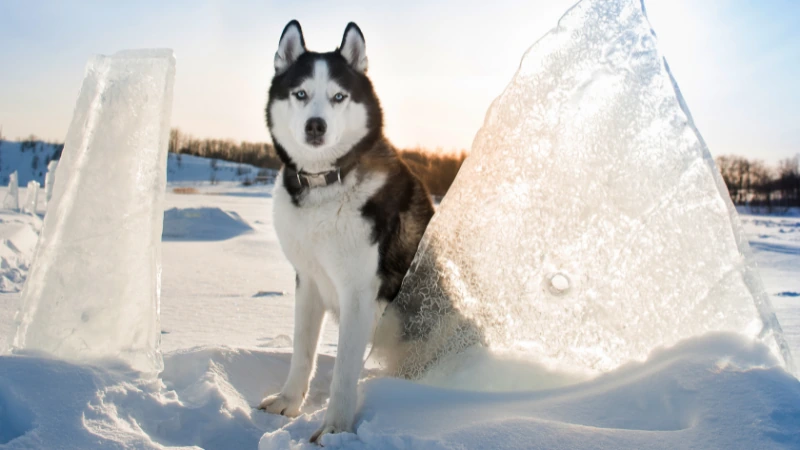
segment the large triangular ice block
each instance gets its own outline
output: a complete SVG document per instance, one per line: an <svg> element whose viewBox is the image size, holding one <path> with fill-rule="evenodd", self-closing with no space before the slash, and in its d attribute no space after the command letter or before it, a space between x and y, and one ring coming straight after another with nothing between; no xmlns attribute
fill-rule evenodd
<svg viewBox="0 0 800 450"><path fill-rule="evenodd" d="M765 340L785 363L791 365L790 354L751 258L745 236L721 178L658 48L640 0L583 0L566 13L555 28L528 50L515 77L489 110L469 156L429 226L398 298L387 310L377 337L376 350L400 375L417 376L436 359L478 342L494 347L519 348L580 368L606 372L630 360L642 360L652 349L711 331L732 330Z"/></svg>
<svg viewBox="0 0 800 450"><path fill-rule="evenodd" d="M160 250L169 130L175 68L175 60L171 50L134 50L93 58L89 63L69 130L33 264L23 290L15 347L44 351L63 358L77 360L119 358L141 371L153 373L161 370L159 311L160 270Z"/></svg>

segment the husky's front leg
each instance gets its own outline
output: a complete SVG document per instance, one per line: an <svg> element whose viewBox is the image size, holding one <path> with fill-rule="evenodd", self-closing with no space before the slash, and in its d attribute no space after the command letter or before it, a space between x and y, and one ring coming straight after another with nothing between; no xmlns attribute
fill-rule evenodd
<svg viewBox="0 0 800 450"><path fill-rule="evenodd" d="M357 384L363 366L366 347L374 329L379 308L377 300L377 282L373 281L360 290L347 292L340 296L340 321L337 356L335 362L330 398L324 421L323 426L312 435L310 442L316 442L323 434L352 431L357 405Z"/></svg>
<svg viewBox="0 0 800 450"><path fill-rule="evenodd" d="M258 408L271 413L294 417L298 415L308 390L310 378L315 365L317 347L325 311L316 284L308 277L302 277L298 274L296 291L295 308L294 342L289 373L286 381L280 393L269 396L263 399Z"/></svg>

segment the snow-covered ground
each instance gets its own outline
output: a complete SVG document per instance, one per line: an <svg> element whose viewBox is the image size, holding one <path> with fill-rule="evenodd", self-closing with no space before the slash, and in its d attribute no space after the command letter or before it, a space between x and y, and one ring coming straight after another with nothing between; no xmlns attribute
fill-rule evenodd
<svg viewBox="0 0 800 450"><path fill-rule="evenodd" d="M42 219L38 216L26 214L21 214L6 210L0 210L0 236L2 240L0 244L0 292L18 292L23 285L42 225Z"/></svg>
<svg viewBox="0 0 800 450"><path fill-rule="evenodd" d="M800 215L796 209L779 216L749 215L742 215L742 221L746 231L750 237L750 244L759 267L760 273L786 337L796 358L800 358Z"/></svg>
<svg viewBox="0 0 800 450"><path fill-rule="evenodd" d="M122 367L93 367L52 360L34 355L0 356L0 449L55 448L148 448L179 447L221 449L313 447L306 441L322 420L336 347L337 326L329 323L321 341L319 367L302 417L292 420L253 409L264 394L278 391L288 370L292 333L293 271L281 254L271 223L271 186L242 187L237 183L194 183L197 194L176 194L172 189L187 186L188 175L182 183L170 183L167 195L163 246L162 333L165 367L160 380L140 379ZM374 378L362 383L363 399L355 434L331 435L322 439L327 448L800 448L800 382L779 368L765 369L771 358L765 348L729 335L712 335L689 340L673 348L656 350L646 363L632 363L601 377L588 379L528 360L524 355L490 355L474 352L421 384L401 380ZM744 215L744 221L767 288L794 353L800 355L800 217ZM8 249L17 249L10 258L22 261L13 268L23 277L40 218L4 211L0 215L0 232ZM20 293L0 293L0 347L13 330L13 316Z"/></svg>

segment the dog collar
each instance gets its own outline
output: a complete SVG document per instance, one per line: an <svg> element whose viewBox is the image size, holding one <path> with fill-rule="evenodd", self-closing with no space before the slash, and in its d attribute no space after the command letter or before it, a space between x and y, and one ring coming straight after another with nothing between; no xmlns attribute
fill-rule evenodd
<svg viewBox="0 0 800 450"><path fill-rule="evenodd" d="M329 185L342 182L342 171L340 167L334 169L326 172L316 173L309 173L302 171L297 171L287 167L285 170L287 171L285 179L288 181L290 180L293 184L296 183L296 187L301 188L306 187L311 188L329 186Z"/></svg>

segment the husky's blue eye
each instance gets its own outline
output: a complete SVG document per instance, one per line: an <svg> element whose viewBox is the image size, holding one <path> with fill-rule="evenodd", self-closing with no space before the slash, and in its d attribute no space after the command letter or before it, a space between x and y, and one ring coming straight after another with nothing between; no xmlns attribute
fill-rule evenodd
<svg viewBox="0 0 800 450"><path fill-rule="evenodd" d="M296 98L301 100L305 99L307 94L306 93L304 90L301 90L296 92L295 91L294 95Z"/></svg>
<svg viewBox="0 0 800 450"><path fill-rule="evenodd" d="M341 93L338 93L334 95L333 100L338 103L342 102L347 96L345 94Z"/></svg>

